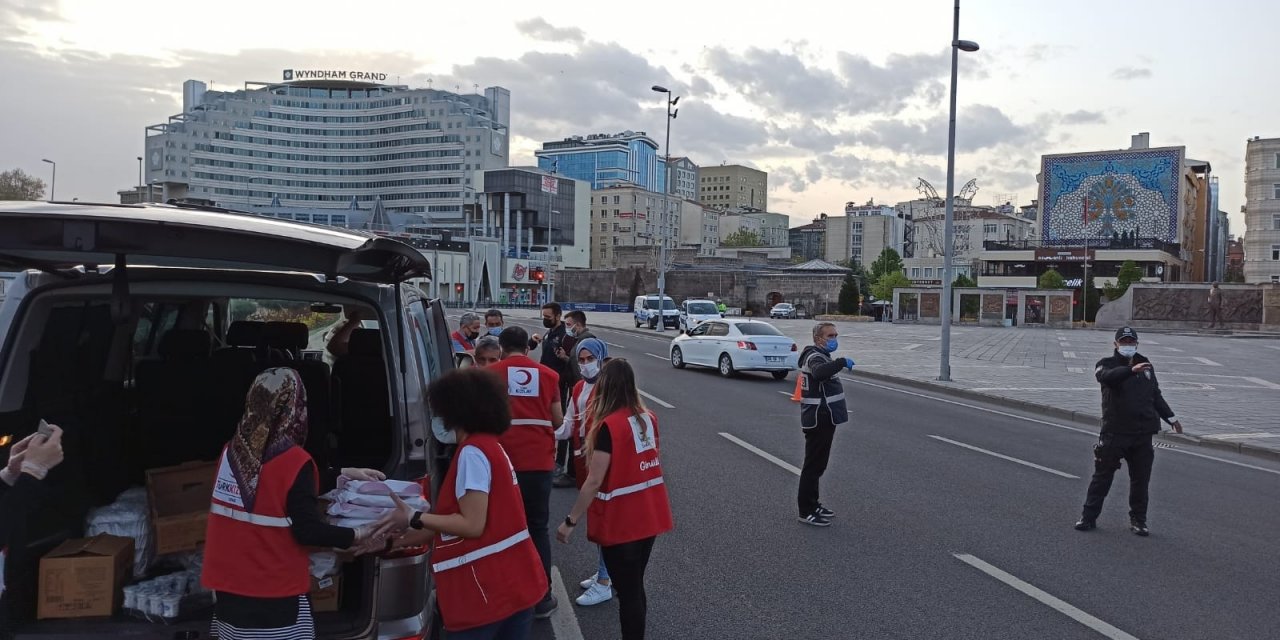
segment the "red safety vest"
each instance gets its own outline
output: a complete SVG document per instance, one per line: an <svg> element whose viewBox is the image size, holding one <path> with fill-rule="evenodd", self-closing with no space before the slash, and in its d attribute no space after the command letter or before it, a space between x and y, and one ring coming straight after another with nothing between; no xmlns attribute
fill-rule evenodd
<svg viewBox="0 0 1280 640"><path fill-rule="evenodd" d="M202 578L203 585L208 589L250 597L271 598L298 596L308 592L310 584L308 552L293 537L286 508L287 495L299 472L312 458L303 448L294 446L264 464L260 472L255 502L252 511L245 510L225 447L219 464L207 527Z"/></svg>
<svg viewBox="0 0 1280 640"><path fill-rule="evenodd" d="M584 484L588 474L585 452L585 440L587 424L586 414L594 386L581 379L575 385L571 393L570 401L574 412L574 421L571 427L571 444L573 452L573 462L575 473L575 480L579 489Z"/></svg>
<svg viewBox="0 0 1280 640"><path fill-rule="evenodd" d="M431 558L440 610L447 630L457 632L494 623L532 607L540 601L548 591L548 582L539 556L528 531L522 498L511 462L495 435L476 434L468 437L460 448L476 446L489 461L492 473L486 524L481 536L472 540L438 533ZM433 512L440 515L460 513L456 492L457 456L445 477Z"/></svg>
<svg viewBox="0 0 1280 640"><path fill-rule="evenodd" d="M625 408L608 416L600 428L609 428L612 444L609 468L602 484L588 510L588 539L602 546L612 546L649 538L670 531L674 525L668 496L660 466L656 416L649 412L634 416Z"/></svg>
<svg viewBox="0 0 1280 640"><path fill-rule="evenodd" d="M510 356L491 366L506 385L512 418L511 427L501 436L500 441L517 471L552 471L555 467L555 428L559 426L552 423L551 405L560 401L559 376L552 370L523 355Z"/></svg>

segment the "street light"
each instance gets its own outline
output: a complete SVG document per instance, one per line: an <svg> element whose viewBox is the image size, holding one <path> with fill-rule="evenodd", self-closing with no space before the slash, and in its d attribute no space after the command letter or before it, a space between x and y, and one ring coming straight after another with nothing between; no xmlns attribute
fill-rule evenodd
<svg viewBox="0 0 1280 640"><path fill-rule="evenodd" d="M666 127L663 207L659 257L658 296L659 320L657 328L659 332L665 332L665 291L666 249L667 235L666 231L667 217L670 213L670 203L668 195L671 188L670 136L671 122L678 116L678 109L673 109L679 100L679 95L673 98L670 90L660 85L654 85L650 88L655 92L664 93L667 112Z"/></svg>
<svg viewBox="0 0 1280 640"><path fill-rule="evenodd" d="M958 56L959 51L974 52L979 51L979 45L975 42L959 39L960 0L955 0L954 9L951 72L946 194L944 220L944 269L941 308L940 381L950 381L950 337L951 321L954 241L953 234L954 203L955 143Z"/></svg>
<svg viewBox="0 0 1280 640"><path fill-rule="evenodd" d="M138 196L140 201L142 199L142 195L141 191L143 183L143 159L142 155L137 157L138 167Z"/></svg>
<svg viewBox="0 0 1280 640"><path fill-rule="evenodd" d="M56 201L56 162L48 159L42 159L42 162L48 163L52 165L52 174L49 201Z"/></svg>

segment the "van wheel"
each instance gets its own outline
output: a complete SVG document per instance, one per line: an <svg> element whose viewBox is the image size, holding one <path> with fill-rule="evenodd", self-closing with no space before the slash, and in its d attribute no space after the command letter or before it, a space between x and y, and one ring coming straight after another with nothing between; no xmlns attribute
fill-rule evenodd
<svg viewBox="0 0 1280 640"><path fill-rule="evenodd" d="M682 354L682 350L678 347L674 347L671 352L670 359L672 366L678 369L685 369L685 364Z"/></svg>
<svg viewBox="0 0 1280 640"><path fill-rule="evenodd" d="M722 377L731 378L736 374L730 354L721 354L718 364L718 370Z"/></svg>
<svg viewBox="0 0 1280 640"><path fill-rule="evenodd" d="M650 319L649 324L649 329L652 330L656 330L657 326L657 322L658 322L656 318L652 319Z"/></svg>
<svg viewBox="0 0 1280 640"><path fill-rule="evenodd" d="M640 328L641 326L641 324L639 320L633 318L635 324L635 328Z"/></svg>

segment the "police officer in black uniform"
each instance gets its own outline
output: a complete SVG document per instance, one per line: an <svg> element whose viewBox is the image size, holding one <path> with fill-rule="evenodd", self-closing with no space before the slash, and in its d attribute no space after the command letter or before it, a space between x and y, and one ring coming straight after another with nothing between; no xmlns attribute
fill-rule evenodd
<svg viewBox="0 0 1280 640"><path fill-rule="evenodd" d="M798 494L799 520L806 524L822 527L829 526L835 513L819 501L820 480L827 467L836 427L849 421L843 385L838 376L843 369L852 369L854 362L848 358L833 358L833 352L838 348L837 329L830 323L820 323L813 328L814 343L805 347L799 358L801 393L801 423L805 438L805 456L800 478Z"/></svg>
<svg viewBox="0 0 1280 640"><path fill-rule="evenodd" d="M1115 474L1123 461L1127 464L1130 478L1130 528L1135 535L1149 536L1147 522L1148 488L1154 457L1152 436L1161 430L1160 420L1168 422L1177 433L1182 433L1182 426L1162 396L1154 370L1149 360L1137 352L1138 334L1132 327L1123 327L1115 333L1114 354L1097 362L1094 375L1101 385L1102 421L1099 441L1094 447L1095 470L1090 483L1081 518L1075 525L1075 530L1086 531L1094 529Z"/></svg>

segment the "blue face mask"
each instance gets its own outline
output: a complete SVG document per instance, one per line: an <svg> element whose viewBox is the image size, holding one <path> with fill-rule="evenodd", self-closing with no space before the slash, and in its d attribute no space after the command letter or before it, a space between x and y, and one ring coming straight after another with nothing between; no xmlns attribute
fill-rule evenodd
<svg viewBox="0 0 1280 640"><path fill-rule="evenodd" d="M828 352L835 352L838 348L838 341L835 337L826 341L825 348Z"/></svg>
<svg viewBox="0 0 1280 640"><path fill-rule="evenodd" d="M496 337L500 335L502 331L502 327L493 327L488 330L488 335Z"/></svg>

